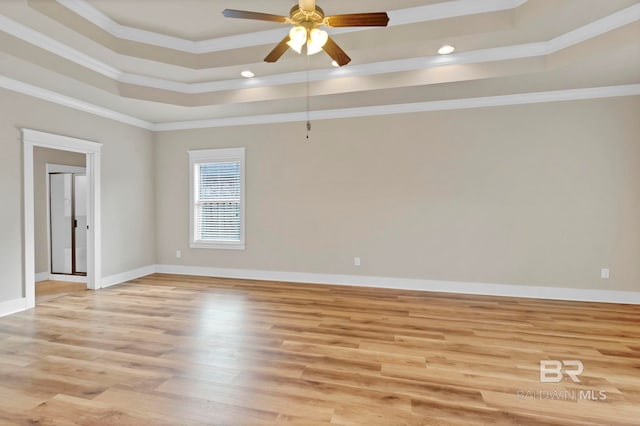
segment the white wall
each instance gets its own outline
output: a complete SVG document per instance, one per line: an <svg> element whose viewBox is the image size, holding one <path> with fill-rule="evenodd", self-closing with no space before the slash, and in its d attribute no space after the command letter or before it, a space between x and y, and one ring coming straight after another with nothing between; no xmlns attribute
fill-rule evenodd
<svg viewBox="0 0 640 426"><path fill-rule="evenodd" d="M167 132L156 134L156 163L158 263L182 265L335 274L350 274L435 280L640 291L640 97L633 97L314 122L311 142L306 142L304 123L295 123ZM247 224L246 251L188 249L188 149L246 146ZM600 280L600 268L611 267L611 280ZM354 255L363 258L360 268L353 265ZM182 259L174 258L177 249L182 250Z"/></svg>
<svg viewBox="0 0 640 426"><path fill-rule="evenodd" d="M109 276L155 263L155 217L154 154L153 135L148 131L66 108L9 91L0 90L0 198L3 203L0 213L0 302L23 297L22 254L23 250L22 223L22 146L20 130L22 127L104 143L102 154L102 226L103 237L102 248L103 276Z"/></svg>

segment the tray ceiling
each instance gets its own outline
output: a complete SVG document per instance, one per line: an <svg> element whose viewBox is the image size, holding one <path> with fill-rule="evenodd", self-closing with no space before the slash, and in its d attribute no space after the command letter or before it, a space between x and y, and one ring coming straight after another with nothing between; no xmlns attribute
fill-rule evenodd
<svg viewBox="0 0 640 426"><path fill-rule="evenodd" d="M421 103L424 110L447 106L433 102L456 101L461 105L474 105L470 100L482 97L487 105L499 97L581 90L585 93L607 92L632 95L640 90L640 2L625 0L454 0L446 1L318 0L327 13L349 13L361 11L388 11L391 19L389 28L329 29L330 34L354 60L343 68L334 68L329 57L323 53L308 57L289 51L274 65L261 60L288 31L287 25L224 18L220 12L228 7L285 15L296 2L291 0L227 2L216 0L7 0L0 2L2 86L34 95L86 110L87 106L128 117L130 122L150 128L171 128L168 123L198 121L173 127L204 127L203 120L214 126L283 120L296 120L306 109L307 81L314 116L350 114L394 113L413 110ZM437 49L445 43L457 47L452 55L437 55ZM239 76L243 70L251 70L256 76L249 79Z"/></svg>

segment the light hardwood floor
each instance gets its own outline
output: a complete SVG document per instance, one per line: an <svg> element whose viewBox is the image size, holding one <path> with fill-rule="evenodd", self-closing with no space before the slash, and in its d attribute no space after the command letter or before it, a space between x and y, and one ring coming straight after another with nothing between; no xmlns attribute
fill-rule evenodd
<svg viewBox="0 0 640 426"><path fill-rule="evenodd" d="M46 280L36 283L35 289L36 303L37 304L68 294L80 291L86 291L87 289L86 284L82 283L67 282L63 281Z"/></svg>
<svg viewBox="0 0 640 426"><path fill-rule="evenodd" d="M45 302L31 310L0 319L0 424L87 425L298 425L561 424L638 425L640 417L640 306L472 296L375 289L159 275L154 275L98 292L73 293ZM585 366L579 382L540 383L539 360L581 360ZM606 400L588 400L603 391Z"/></svg>

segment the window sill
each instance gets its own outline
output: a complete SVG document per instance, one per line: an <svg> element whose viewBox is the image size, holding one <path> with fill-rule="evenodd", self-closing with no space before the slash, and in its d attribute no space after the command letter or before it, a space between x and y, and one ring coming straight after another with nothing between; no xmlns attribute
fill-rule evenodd
<svg viewBox="0 0 640 426"><path fill-rule="evenodd" d="M245 250L245 243L238 243L234 242L230 243L218 242L190 242L190 248L213 249L241 250Z"/></svg>

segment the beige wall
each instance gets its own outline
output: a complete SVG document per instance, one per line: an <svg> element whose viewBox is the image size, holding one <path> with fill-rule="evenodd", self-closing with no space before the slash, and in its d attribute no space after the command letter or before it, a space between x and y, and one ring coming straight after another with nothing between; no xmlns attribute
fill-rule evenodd
<svg viewBox="0 0 640 426"><path fill-rule="evenodd" d="M47 223L48 219L47 210L47 187L46 170L47 164L54 164L84 167L86 162L85 155L76 153L39 147L34 148L34 226L35 248L35 273L49 272L49 265L48 228Z"/></svg>
<svg viewBox="0 0 640 426"><path fill-rule="evenodd" d="M168 132L156 134L157 263L288 271L367 275L441 280L640 291L640 97L632 97L313 122L312 141L306 142L304 123L281 124ZM188 249L188 149L246 146L247 176L247 227L245 251ZM600 280L601 267L611 267L611 280ZM362 257L362 267L353 267L353 256ZM175 259L176 249L182 250L183 259Z"/></svg>
<svg viewBox="0 0 640 426"><path fill-rule="evenodd" d="M23 297L22 176L22 146L20 128L27 128L95 141L102 143L102 228L103 232L102 251L103 275L108 276L155 263L155 216L154 155L153 136L151 132L63 107L13 92L0 90L0 199L2 203L0 210L0 302Z"/></svg>
<svg viewBox="0 0 640 426"><path fill-rule="evenodd" d="M155 263L272 270L367 275L444 280L640 291L640 120L640 97L595 100L314 122L311 142L305 141L304 123L295 123L169 132L156 134L7 91L0 91L0 196L0 302L22 297L22 161L20 128L24 127L101 142L103 146L102 214L103 222L103 270L105 277ZM247 249L243 251L188 249L188 149L247 146ZM611 267L611 280L599 279L600 267ZM362 267L353 267L353 256L362 257ZM175 259L175 249L182 249L183 259Z"/></svg>

